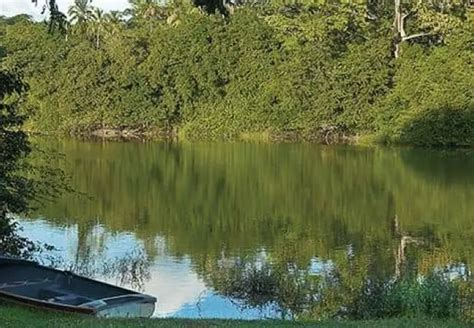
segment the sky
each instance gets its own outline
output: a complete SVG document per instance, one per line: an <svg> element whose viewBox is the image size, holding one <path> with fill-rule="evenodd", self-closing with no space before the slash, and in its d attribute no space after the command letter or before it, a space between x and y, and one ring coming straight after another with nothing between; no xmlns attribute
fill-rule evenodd
<svg viewBox="0 0 474 328"><path fill-rule="evenodd" d="M272 307L261 309L241 308L229 300L212 292L203 280L195 271L191 259L187 256L175 257L169 253L165 237L157 237L155 244L157 253L150 269L150 279L145 282L144 292L158 298L154 317L208 318L232 318L259 319L273 317L276 312ZM76 258L78 247L78 226L73 224L69 226L57 226L41 219L33 220L20 220L23 229L21 235L35 241L46 241L57 248L51 255L58 255L69 264ZM132 250L140 248L144 244L131 233L111 233L104 227L96 224L86 238L93 263L106 263L115 259L122 258ZM110 279L108 283L117 284L116 279Z"/></svg>
<svg viewBox="0 0 474 328"><path fill-rule="evenodd" d="M46 14L41 16L42 7L46 2L48 0L38 0L38 4L37 6L30 0L0 0L0 16L13 16L19 14L26 14L30 15L37 20L41 20L46 17ZM92 5L100 8L105 11L116 10L122 10L128 7L128 0L93 0ZM57 0L60 11L66 13L68 9L74 2L74 0Z"/></svg>

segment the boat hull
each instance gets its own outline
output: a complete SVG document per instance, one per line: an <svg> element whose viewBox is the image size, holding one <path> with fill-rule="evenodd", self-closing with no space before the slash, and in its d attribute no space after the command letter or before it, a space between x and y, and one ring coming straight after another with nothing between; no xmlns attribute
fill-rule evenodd
<svg viewBox="0 0 474 328"><path fill-rule="evenodd" d="M114 317L123 318L150 317L154 313L156 298L143 294L112 285L76 275L72 273L45 267L33 262L15 259L0 257L0 300L11 303L38 309L92 315L109 318Z"/></svg>
<svg viewBox="0 0 474 328"><path fill-rule="evenodd" d="M97 317L106 318L148 318L152 316L155 310L155 303L129 303L121 305L104 309L99 311L95 314Z"/></svg>
<svg viewBox="0 0 474 328"><path fill-rule="evenodd" d="M0 301L16 305L25 306L31 308L50 311L59 312L73 313L91 315L97 315L97 311L93 309L88 308L84 308L76 306L71 306L60 304L48 302L26 297L24 297L9 293L0 291Z"/></svg>

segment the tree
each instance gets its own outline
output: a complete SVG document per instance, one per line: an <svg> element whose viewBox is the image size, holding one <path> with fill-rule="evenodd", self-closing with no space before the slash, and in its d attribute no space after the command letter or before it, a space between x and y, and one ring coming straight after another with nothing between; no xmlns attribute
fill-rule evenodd
<svg viewBox="0 0 474 328"><path fill-rule="evenodd" d="M110 12L105 14L104 17L106 21L106 28L107 32L111 35L115 35L119 33L124 22L123 13L119 11L112 11Z"/></svg>
<svg viewBox="0 0 474 328"><path fill-rule="evenodd" d="M4 254L18 256L24 256L29 254L36 247L30 241L17 235L18 226L9 215L12 213L21 213L27 211L28 207L28 201L32 199L34 195L34 189L31 181L17 173L21 168L21 160L29 154L30 148L26 135L20 128L23 122L23 118L17 114L16 107L4 99L12 93L18 93L22 90L22 85L17 77L13 74L2 70L0 73L0 254Z"/></svg>
<svg viewBox="0 0 474 328"><path fill-rule="evenodd" d="M224 0L193 0L193 3L197 6L202 8L207 12L212 14L217 12L222 14L225 15L228 13L228 1Z"/></svg>
<svg viewBox="0 0 474 328"><path fill-rule="evenodd" d="M132 0L127 14L133 15L127 23L121 24L120 13L90 15L95 18L87 23L87 38L94 46L78 40L66 44L54 36L48 36L42 24L30 22L5 26L4 51L11 53L5 61L23 71L28 67L27 79L32 89L24 106L31 113L30 122L34 129L64 133L92 133L99 127L120 130L160 130L164 133L179 133L188 138L236 138L243 133L268 133L277 138L295 138L327 142L352 139L358 136L380 136L380 141L418 143L422 139L424 144L439 144L441 140L432 140L434 135L456 136L451 140L443 140L450 145L472 144L469 130L435 127L431 110L461 106L469 119L469 90L452 88L459 97L455 106L449 106L456 99L451 97L445 102L443 93L430 87L436 85L447 90L452 89L449 83L444 84L436 77L444 74L461 87L469 85L468 77L463 75L469 64L468 52L462 51L466 58L457 62L459 67L445 64L441 60L455 61L461 49L453 44L464 29L466 46L473 39L467 32L472 24L466 17L463 0L406 1L402 0L354 2L302 0L290 5L282 1L231 1L238 9L224 19L221 14L204 15L194 4L211 12L224 7L224 2L202 1L180 1L163 3L156 0ZM88 1L81 0L83 11L73 10L78 14L73 22L85 21L91 7ZM427 129L424 134L412 124L414 119ZM424 59L431 59L437 66L423 65ZM416 117L422 110L426 110L427 117ZM461 117L453 122L457 126L463 121ZM101 52L90 51L101 47ZM421 82L423 76L430 79Z"/></svg>
<svg viewBox="0 0 474 328"><path fill-rule="evenodd" d="M106 28L107 22L106 18L104 14L103 10L102 10L98 8L93 8L92 13L92 30L93 36L95 39L95 43L96 49L100 49L100 44L101 36L104 32Z"/></svg>
<svg viewBox="0 0 474 328"><path fill-rule="evenodd" d="M109 23L118 25L123 23L123 13L119 11L110 11L109 13L105 14L106 19Z"/></svg>
<svg viewBox="0 0 474 328"><path fill-rule="evenodd" d="M42 13L44 13L47 9L50 13L50 18L48 24L49 32L51 33L57 31L64 33L67 33L67 19L65 15L59 10L57 5L56 0L45 0L45 3L42 8ZM36 5L38 4L38 0L32 0L30 1Z"/></svg>
<svg viewBox="0 0 474 328"><path fill-rule="evenodd" d="M92 20L93 16L93 8L89 4L91 0L75 0L74 5L71 6L68 11L68 15L70 16L70 22L76 25L78 30L80 34L85 34L87 31L87 24Z"/></svg>
<svg viewBox="0 0 474 328"><path fill-rule="evenodd" d="M417 41L426 37L431 42L436 42L441 40L452 31L462 25L462 21L466 18L466 12L468 4L463 0L455 0L449 1L437 0L413 2L408 2L404 4L402 0L394 0L394 57L398 59L401 55L401 46L403 42L410 41ZM417 30L410 34L407 30L407 19L414 19Z"/></svg>
<svg viewBox="0 0 474 328"><path fill-rule="evenodd" d="M25 117L19 113L18 105L27 86L20 78L15 69L9 71L0 65L0 255L6 255L24 257L30 257L44 246L35 243L26 238L22 237L18 234L19 226L13 219L13 215L26 214L31 208L34 201L40 202L55 196L58 192L68 189L64 183L62 172L41 164L33 165L26 161L32 150L27 135L22 129ZM27 26L34 23L21 19L18 23ZM0 51L0 60L4 59L5 52Z"/></svg>
<svg viewBox="0 0 474 328"><path fill-rule="evenodd" d="M129 0L131 7L127 12L127 14L131 14L134 18L139 19L144 19L163 18L163 7L159 5L156 0Z"/></svg>

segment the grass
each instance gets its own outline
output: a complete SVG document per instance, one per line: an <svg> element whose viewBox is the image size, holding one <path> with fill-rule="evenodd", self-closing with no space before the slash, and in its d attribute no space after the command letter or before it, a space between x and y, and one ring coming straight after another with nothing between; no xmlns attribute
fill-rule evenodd
<svg viewBox="0 0 474 328"><path fill-rule="evenodd" d="M60 327L70 328L74 327L89 328L122 328L133 327L154 328L177 327L272 327L312 327L331 328L340 327L344 328L357 327L367 328L376 327L384 327L388 328L403 327L415 327L420 328L437 327L456 328L469 327L468 324L453 320L448 321L417 318L411 319L407 318L383 320L363 321L301 322L266 321L211 320L171 319L120 320L102 319L87 316L60 314L56 313L44 312L5 305L0 305L0 326L11 328L25 328L30 327L41 328Z"/></svg>

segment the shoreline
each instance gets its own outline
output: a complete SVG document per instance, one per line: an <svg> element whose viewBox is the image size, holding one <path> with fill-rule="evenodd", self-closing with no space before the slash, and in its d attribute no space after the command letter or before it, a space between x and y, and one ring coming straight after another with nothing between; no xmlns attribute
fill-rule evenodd
<svg viewBox="0 0 474 328"><path fill-rule="evenodd" d="M27 130L26 132L29 137L49 138L58 139L68 138L81 141L114 142L148 142L153 141L178 142L242 142L253 143L276 144L310 144L326 146L348 146L371 147L410 147L426 149L449 149L453 150L462 149L473 149L474 145L424 145L410 144L398 142L388 142L382 138L374 134L348 136L344 136L330 142L315 138L297 137L299 136L271 133L267 131L261 132L241 133L234 137L203 138L196 137L190 138L183 134L174 131L167 133L160 131L153 130L137 133L131 133L132 130L106 129L106 131L100 131L96 130L91 132L63 134L59 133L49 133Z"/></svg>
<svg viewBox="0 0 474 328"><path fill-rule="evenodd" d="M332 136L325 136L321 138L321 134L309 133L305 133L302 131L273 131L241 132L234 135L223 135L215 137L198 136L189 136L177 128L165 130L156 128L154 129L144 130L127 128L123 129L109 128L105 128L75 133L61 133L47 132L30 129L24 130L29 137L71 138L81 140L131 141L135 140L148 141L152 141L159 140L177 142L257 142L273 144L284 143L306 143L324 145L347 145L370 146L396 145L407 146L400 143L390 143L382 142L382 139L373 134L357 135L351 135L339 134Z"/></svg>
<svg viewBox="0 0 474 328"><path fill-rule="evenodd" d="M1 304L0 307L0 315L5 326L11 328L35 327L39 328L60 327L88 327L101 328L112 327L116 328L141 327L145 328L178 327L256 327L289 327L350 328L360 327L365 328L388 327L386 328L407 327L421 328L436 327L457 328L470 327L469 323L458 320L445 320L433 318L392 318L363 321L364 320L356 321L352 320L342 321L333 320L325 321L298 321L264 320L251 321L241 320L211 319L154 318L146 319L99 319L94 317L79 315L70 315L61 313L47 312L36 310Z"/></svg>

